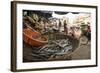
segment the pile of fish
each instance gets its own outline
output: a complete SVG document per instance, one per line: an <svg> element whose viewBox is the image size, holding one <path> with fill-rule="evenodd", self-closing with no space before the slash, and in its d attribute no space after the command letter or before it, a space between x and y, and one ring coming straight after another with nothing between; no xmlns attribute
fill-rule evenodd
<svg viewBox="0 0 100 73"><path fill-rule="evenodd" d="M72 45L71 45L70 41L63 39L64 40L59 40L49 41L49 43L41 48L39 51L41 53L48 54L51 55L49 54L54 55L63 55L67 53L68 51L72 49Z"/></svg>
<svg viewBox="0 0 100 73"><path fill-rule="evenodd" d="M47 61L50 57L54 55L55 56L62 56L66 54L71 53L73 49L72 42L68 40L70 39L56 39L54 40L49 40L47 44L43 46L41 46L37 48L38 47L33 47L33 54L32 52L33 61Z"/></svg>

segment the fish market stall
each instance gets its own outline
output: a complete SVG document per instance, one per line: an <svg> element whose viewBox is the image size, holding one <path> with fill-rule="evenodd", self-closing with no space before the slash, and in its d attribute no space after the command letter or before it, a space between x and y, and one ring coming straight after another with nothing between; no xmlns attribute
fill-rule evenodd
<svg viewBox="0 0 100 73"><path fill-rule="evenodd" d="M31 46L32 48L31 58L33 62L38 61L50 61L53 60L51 61L58 60L71 60L71 55L75 52L73 51L77 50L79 44L79 40L72 38L63 34L56 33L54 34L51 33L51 35L50 33L48 37L49 39L48 43L42 46L37 47L35 46Z"/></svg>

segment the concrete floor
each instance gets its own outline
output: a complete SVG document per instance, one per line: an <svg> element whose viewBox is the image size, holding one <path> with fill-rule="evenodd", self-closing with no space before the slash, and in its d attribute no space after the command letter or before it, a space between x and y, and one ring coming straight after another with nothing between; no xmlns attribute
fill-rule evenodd
<svg viewBox="0 0 100 73"><path fill-rule="evenodd" d="M74 54L72 56L72 60L77 60L81 59L79 60L86 59L91 59L91 48L90 44L85 44L87 45L80 45L76 52L74 52Z"/></svg>

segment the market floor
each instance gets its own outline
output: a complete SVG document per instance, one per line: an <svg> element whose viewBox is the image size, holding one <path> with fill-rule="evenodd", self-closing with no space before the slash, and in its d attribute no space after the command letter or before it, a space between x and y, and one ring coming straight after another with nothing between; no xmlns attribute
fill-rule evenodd
<svg viewBox="0 0 100 73"><path fill-rule="evenodd" d="M91 48L90 41L88 44L84 45L79 45L78 50L75 52L74 53L72 56L72 60L82 59L80 60L85 59L90 59L91 57Z"/></svg>

